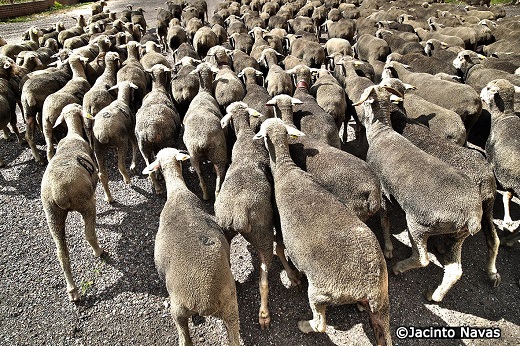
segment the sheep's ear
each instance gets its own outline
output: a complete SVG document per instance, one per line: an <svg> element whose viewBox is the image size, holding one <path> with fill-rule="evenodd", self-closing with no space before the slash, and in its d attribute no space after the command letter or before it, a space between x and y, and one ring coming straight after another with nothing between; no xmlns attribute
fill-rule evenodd
<svg viewBox="0 0 520 346"><path fill-rule="evenodd" d="M255 72L256 76L263 76L263 73L262 72L255 69Z"/></svg>
<svg viewBox="0 0 520 346"><path fill-rule="evenodd" d="M272 99L266 102L266 106L276 106L277 102L277 99L276 98L272 98Z"/></svg>
<svg viewBox="0 0 520 346"><path fill-rule="evenodd" d="M264 138L266 135L265 130L264 132L261 128L260 131L256 134L255 135L253 138L255 140Z"/></svg>
<svg viewBox="0 0 520 346"><path fill-rule="evenodd" d="M90 61L89 60L87 57L81 56L79 58L82 62L86 63Z"/></svg>
<svg viewBox="0 0 520 346"><path fill-rule="evenodd" d="M243 70L241 71L237 74L237 78L238 76L239 78L243 76L244 74Z"/></svg>
<svg viewBox="0 0 520 346"><path fill-rule="evenodd" d="M291 97L291 102L293 106L296 105L302 104L304 103L300 100L296 98Z"/></svg>
<svg viewBox="0 0 520 346"><path fill-rule="evenodd" d="M417 89L416 86L406 83L403 83L403 87L404 86L406 90L415 90Z"/></svg>
<svg viewBox="0 0 520 346"><path fill-rule="evenodd" d="M3 67L4 69L8 69L12 66L11 65L10 61L5 61Z"/></svg>
<svg viewBox="0 0 520 346"><path fill-rule="evenodd" d="M284 124L286 128L288 135L292 137L301 137L306 135L302 132L291 126Z"/></svg>
<svg viewBox="0 0 520 346"><path fill-rule="evenodd" d="M353 106L358 106L360 105L367 100L370 94L374 87L375 86L371 86L371 87L366 88L362 95L361 94L360 100L354 103L353 102Z"/></svg>
<svg viewBox="0 0 520 346"><path fill-rule="evenodd" d="M160 162L157 160L155 160L146 167L142 172L142 174L149 174L152 172L156 171L160 169Z"/></svg>
<svg viewBox="0 0 520 346"><path fill-rule="evenodd" d="M397 104L403 101L403 98L398 96L394 94L391 94L390 96L390 100L392 103Z"/></svg>
<svg viewBox="0 0 520 346"><path fill-rule="evenodd" d="M63 114L60 114L55 123L53 127L54 128L58 127L62 122L63 124L64 119Z"/></svg>
<svg viewBox="0 0 520 346"><path fill-rule="evenodd" d="M260 117L264 115L254 109L250 108L247 108L247 110L250 116L256 117Z"/></svg>
<svg viewBox="0 0 520 346"><path fill-rule="evenodd" d="M520 93L520 87L515 85L514 87L515 93Z"/></svg>
<svg viewBox="0 0 520 346"><path fill-rule="evenodd" d="M130 81L129 86L134 89L138 89L138 86L131 82Z"/></svg>
<svg viewBox="0 0 520 346"><path fill-rule="evenodd" d="M296 73L296 72L295 68L290 69L285 71L287 74L291 74L291 75Z"/></svg>
<svg viewBox="0 0 520 346"><path fill-rule="evenodd" d="M228 126L231 120L232 115L231 113L227 113L220 121L221 127L224 128Z"/></svg>
<svg viewBox="0 0 520 346"><path fill-rule="evenodd" d="M179 152L175 155L175 159L178 161L184 161L190 158L190 156L188 154L180 152Z"/></svg>
<svg viewBox="0 0 520 346"><path fill-rule="evenodd" d="M95 119L93 115L89 113L84 113L82 112L83 117L90 120L94 120Z"/></svg>
<svg viewBox="0 0 520 346"><path fill-rule="evenodd" d="M112 87L107 90L110 91L115 90L119 88L119 87L117 84Z"/></svg>

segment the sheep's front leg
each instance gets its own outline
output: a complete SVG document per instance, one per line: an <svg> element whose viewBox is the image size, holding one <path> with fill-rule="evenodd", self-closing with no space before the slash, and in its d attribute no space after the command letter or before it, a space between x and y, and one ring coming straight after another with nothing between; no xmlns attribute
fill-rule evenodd
<svg viewBox="0 0 520 346"><path fill-rule="evenodd" d="M214 164L214 168L216 173L216 181L215 194L215 198L217 197L219 193L225 176L226 168L226 163L224 162L222 163Z"/></svg>
<svg viewBox="0 0 520 346"><path fill-rule="evenodd" d="M190 159L191 165L195 171L199 179L199 185L202 191L203 195L203 200L209 200L210 198L207 190L207 186L203 177L200 167L200 160L199 156L194 154L190 156Z"/></svg>
<svg viewBox="0 0 520 346"><path fill-rule="evenodd" d="M55 207L44 206L46 216L49 229L56 245L57 255L59 261L67 284L67 290L70 301L79 301L80 295L72 277L69 253L65 237L65 223L67 212Z"/></svg>
<svg viewBox="0 0 520 346"><path fill-rule="evenodd" d="M407 218L408 230L409 237L412 248L412 254L410 257L395 264L392 269L395 275L400 274L411 269L423 267L427 266L429 264L429 260L427 250L428 228L418 224L414 221Z"/></svg>
<svg viewBox="0 0 520 346"><path fill-rule="evenodd" d="M302 333L307 333L315 332L324 333L326 330L326 309L327 305L326 303L328 298L317 293L315 289L311 283L309 283L308 293L309 299L309 303L313 313L313 319L306 321L298 321L298 327Z"/></svg>
<svg viewBox="0 0 520 346"><path fill-rule="evenodd" d="M390 222L387 208L388 202L384 196L384 200L382 204L382 208L380 209L381 227L383 231L384 241L384 254L385 258L390 259L393 257L393 248L392 239L390 231Z"/></svg>
<svg viewBox="0 0 520 346"><path fill-rule="evenodd" d="M95 196L92 196L91 200L85 203L87 206L85 210L81 211L81 214L83 218L85 226L85 238L92 248L95 257L100 257L104 251L99 245L95 229L96 219L96 213Z"/></svg>
<svg viewBox="0 0 520 346"><path fill-rule="evenodd" d="M448 262L444 268L444 274L443 279L441 283L433 293L429 292L426 295L427 300L437 302L441 302L445 295L451 288L460 278L462 274L461 257L461 252L463 243L466 238L470 233L466 232L465 233L458 235L456 240L452 246L450 250L450 254Z"/></svg>
<svg viewBox="0 0 520 346"><path fill-rule="evenodd" d="M261 304L259 312L259 323L262 330L270 327L270 323L271 319L270 314L268 307L268 296L269 292L268 281L268 272L270 267L271 261L266 259L266 257L260 252L260 259L261 263L260 268L260 275L259 288L261 300ZM272 254L272 247L271 252Z"/></svg>
<svg viewBox="0 0 520 346"><path fill-rule="evenodd" d="M46 153L47 151L47 160L50 161L53 157L55 153L53 142L53 126L54 125L50 124L46 119L43 125L43 132L47 148Z"/></svg>
<svg viewBox="0 0 520 346"><path fill-rule="evenodd" d="M138 148L137 143L137 139L135 135L135 133L131 132L130 135L130 140L132 147L132 161L130 167L130 171L133 173L135 173L136 164L137 158L137 154Z"/></svg>

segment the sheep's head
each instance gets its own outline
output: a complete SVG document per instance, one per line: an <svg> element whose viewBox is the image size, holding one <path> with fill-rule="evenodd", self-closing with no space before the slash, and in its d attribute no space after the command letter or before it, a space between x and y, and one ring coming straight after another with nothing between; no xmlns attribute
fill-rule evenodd
<svg viewBox="0 0 520 346"><path fill-rule="evenodd" d="M515 92L520 92L520 87L514 85L508 81L504 79L497 79L488 83L481 91L480 96L483 101L490 106L496 105L500 109L503 111L506 110L505 106L509 105L513 109Z"/></svg>
<svg viewBox="0 0 520 346"><path fill-rule="evenodd" d="M391 87L384 85L376 85L366 88L360 98L361 99L352 105L357 106L363 105L364 111L361 115L360 121L367 127L371 124L378 120L389 125L390 121L389 102L394 103L402 102L403 99L399 92Z"/></svg>
<svg viewBox="0 0 520 346"><path fill-rule="evenodd" d="M480 60L487 58L470 50L463 50L457 54L457 56L453 61L453 66L457 69L458 69L464 72L476 64L480 64Z"/></svg>
<svg viewBox="0 0 520 346"><path fill-rule="evenodd" d="M188 154L182 152L177 149L173 148L163 148L156 154L156 159L145 168L142 173L145 174L149 174L158 170L170 163L174 163L180 169L180 162L186 160L190 158Z"/></svg>
<svg viewBox="0 0 520 346"><path fill-rule="evenodd" d="M263 116L261 113L251 108L249 108L247 104L243 102L239 101L231 103L227 108L226 106L226 114L221 120L221 127L224 128L228 126L232 121L233 117L234 114L242 112L246 112L248 116L258 117Z"/></svg>
<svg viewBox="0 0 520 346"><path fill-rule="evenodd" d="M283 145L288 151L288 136L295 137L300 137L306 135L300 131L295 128L284 123L281 119L277 118L269 118L264 121L261 126L259 132L252 139L264 139L266 147L268 150L272 161L276 163L275 151L273 148L274 143Z"/></svg>
<svg viewBox="0 0 520 346"><path fill-rule="evenodd" d="M289 70L285 71L292 76L295 83L294 82L295 85L304 87L308 89L311 83L311 70L308 66L304 65L298 65L293 68Z"/></svg>
<svg viewBox="0 0 520 346"><path fill-rule="evenodd" d="M55 128L59 126L64 122L69 123L77 119L81 120L87 115L84 115L81 105L74 103L73 104L69 104L65 106L62 110L55 123L53 127Z"/></svg>

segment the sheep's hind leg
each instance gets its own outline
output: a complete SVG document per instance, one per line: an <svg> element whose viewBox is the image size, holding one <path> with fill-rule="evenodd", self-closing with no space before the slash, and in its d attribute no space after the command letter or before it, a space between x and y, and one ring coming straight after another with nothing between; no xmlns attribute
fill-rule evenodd
<svg viewBox="0 0 520 346"><path fill-rule="evenodd" d="M185 309L181 307L177 306L171 302L171 307L170 309L173 320L176 326L179 338L179 346L192 346L193 344L189 332L188 324L188 320L189 312Z"/></svg>
<svg viewBox="0 0 520 346"><path fill-rule="evenodd" d="M100 257L104 251L99 245L95 229L96 219L96 214L95 197L93 196L90 201L85 204L89 205L84 210L80 212L83 218L85 226L85 238L92 248L95 257Z"/></svg>
<svg viewBox="0 0 520 346"><path fill-rule="evenodd" d="M220 300L226 301L226 305L223 310L220 314L221 316L216 317L221 317L226 328L228 336L228 342L229 346L240 346L240 326L239 317L238 306L236 298L236 293L230 298L228 294L224 294L224 297ZM234 281L232 284L234 285Z"/></svg>
<svg viewBox="0 0 520 346"><path fill-rule="evenodd" d="M503 227L511 232L512 232L519 227L520 223L520 221L513 221L510 215L510 202L514 194L510 191L506 191L503 196L504 217L503 222Z"/></svg>
<svg viewBox="0 0 520 346"><path fill-rule="evenodd" d="M203 195L203 200L209 200L210 198L207 190L207 186L204 180L200 167L200 159L198 156L192 155L190 157L190 161L192 166L196 173L199 179L199 185L202 191Z"/></svg>
<svg viewBox="0 0 520 346"><path fill-rule="evenodd" d="M270 267L272 259L272 246L271 249L270 255L266 256L262 253L259 254L260 259L261 263L260 268L260 275L259 288L261 300L261 304L259 312L259 323L262 330L270 327L270 323L271 319L269 310L268 305L268 296L269 292L268 279L268 274Z"/></svg>
<svg viewBox="0 0 520 346"><path fill-rule="evenodd" d="M302 273L291 263L286 259L284 251L285 247L282 243L277 242L276 247L276 253L280 260L286 272L288 277L291 282L291 285L300 288L301 284Z"/></svg>
<svg viewBox="0 0 520 346"><path fill-rule="evenodd" d="M57 208L45 207L45 212L49 229L55 243L57 251L57 256L63 271L67 285L67 290L70 301L79 301L80 297L77 287L74 282L71 271L69 251L66 243L65 234L65 223L67 212Z"/></svg>
<svg viewBox="0 0 520 346"><path fill-rule="evenodd" d="M392 239L390 231L390 222L388 214L388 210L387 207L389 203L385 197L383 197L382 206L380 210L381 227L383 231L384 241L384 254L385 258L390 259L393 257L393 248Z"/></svg>
<svg viewBox="0 0 520 346"><path fill-rule="evenodd" d="M390 318L389 313L389 304L387 300L384 305L374 308L373 306L373 302L369 302L370 307L368 310L370 319L377 345L385 346L386 345L392 345L391 335L389 322Z"/></svg>
<svg viewBox="0 0 520 346"><path fill-rule="evenodd" d="M493 221L493 205L494 199L484 201L483 206L483 210L482 229L484 233L487 245L488 251L487 261L486 266L486 271L489 279L493 287L497 287L501 282L501 277L496 268L496 260L500 243Z"/></svg>
<svg viewBox="0 0 520 346"><path fill-rule="evenodd" d="M111 194L108 184L108 174L105 160L106 150L99 147L98 141L95 141L94 144L95 155L97 160L99 172L98 175L100 181L101 181L105 195L104 200L109 203L112 203L114 200Z"/></svg>
<svg viewBox="0 0 520 346"><path fill-rule="evenodd" d="M26 126L26 132L25 134L26 140L37 163L41 165L45 165L45 162L40 155L37 148L34 140L34 136L36 123L36 118L34 117L27 117Z"/></svg>
<svg viewBox="0 0 520 346"><path fill-rule="evenodd" d="M131 182L128 172L125 165L125 161L128 147L128 142L123 140L123 141L120 146L117 147L117 161L118 169L123 178L123 179L126 184L130 184Z"/></svg>
<svg viewBox="0 0 520 346"><path fill-rule="evenodd" d="M444 268L444 275L441 284L437 287L433 293L427 291L426 298L430 301L441 302L445 295L451 288L460 278L462 274L461 257L462 246L464 241L469 234L468 232L464 232L464 233L456 235L455 241L450 250L450 257L447 263Z"/></svg>
<svg viewBox="0 0 520 346"><path fill-rule="evenodd" d="M298 321L298 327L300 331L306 334L308 333L315 332L324 333L326 330L326 310L328 298L317 293L315 289L310 282L308 290L309 303L313 313L313 319L306 321Z"/></svg>
<svg viewBox="0 0 520 346"><path fill-rule="evenodd" d="M137 139L135 135L135 133L131 132L130 135L130 140L132 148L132 161L129 170L133 173L135 173L137 157L138 146L137 143Z"/></svg>
<svg viewBox="0 0 520 346"><path fill-rule="evenodd" d="M226 163L224 162L225 163L214 164L214 168L216 173L216 181L215 194L215 198L217 197L219 193L225 176L226 170Z"/></svg>
<svg viewBox="0 0 520 346"><path fill-rule="evenodd" d="M408 230L409 237L412 248L412 254L410 257L395 264L392 269L395 275L400 274L411 269L423 267L427 266L429 264L429 260L427 250L428 228L418 224L415 222L407 218Z"/></svg>

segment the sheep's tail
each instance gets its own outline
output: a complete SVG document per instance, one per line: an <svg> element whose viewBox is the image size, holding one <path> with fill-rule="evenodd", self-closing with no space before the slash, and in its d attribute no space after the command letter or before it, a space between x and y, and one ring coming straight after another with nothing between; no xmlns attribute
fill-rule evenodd
<svg viewBox="0 0 520 346"><path fill-rule="evenodd" d="M233 214L234 215L233 222L233 228L237 231L241 233L251 233L251 225L250 218L251 220L250 209L246 206L241 203L235 203Z"/></svg>
<svg viewBox="0 0 520 346"><path fill-rule="evenodd" d="M480 208L480 212L476 213L476 215L472 215L469 219L467 224L468 230L471 235L473 235L480 231L481 227L482 219L483 211L482 213L482 208Z"/></svg>

